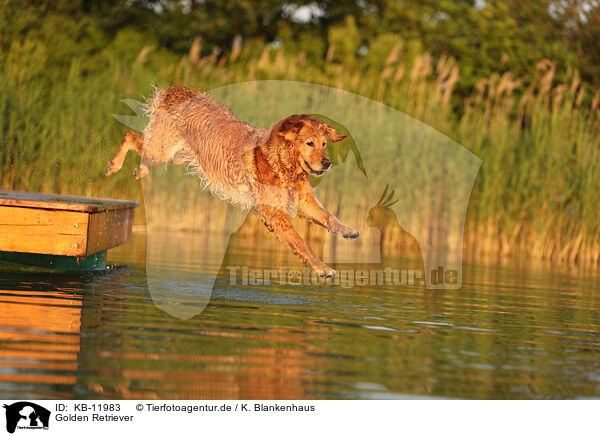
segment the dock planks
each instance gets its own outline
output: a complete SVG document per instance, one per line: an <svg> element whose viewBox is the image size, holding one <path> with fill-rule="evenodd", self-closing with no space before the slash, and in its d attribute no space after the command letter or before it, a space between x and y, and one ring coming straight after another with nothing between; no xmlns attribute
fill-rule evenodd
<svg viewBox="0 0 600 436"><path fill-rule="evenodd" d="M136 202L117 200L10 191L0 191L0 252L24 253L85 258L125 243L130 239Z"/></svg>

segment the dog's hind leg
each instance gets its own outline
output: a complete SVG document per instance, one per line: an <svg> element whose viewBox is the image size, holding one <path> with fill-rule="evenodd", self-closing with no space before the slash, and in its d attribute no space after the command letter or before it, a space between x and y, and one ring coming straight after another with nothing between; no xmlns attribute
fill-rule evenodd
<svg viewBox="0 0 600 436"><path fill-rule="evenodd" d="M132 150L136 151L141 155L143 147L143 137L139 134L129 131L125 133L124 138L118 151L114 158L107 164L106 171L106 175L109 176L120 170L127 155L128 151ZM148 172L148 168L146 166L146 173Z"/></svg>
<svg viewBox="0 0 600 436"><path fill-rule="evenodd" d="M318 276L322 278L329 278L334 276L336 272L321 261L314 253L310 247L300 236L294 228L289 216L285 213L271 206L262 205L256 207L256 211L261 217L265 225L270 231L274 232L278 239L286 245L294 254L298 256L303 263L308 263Z"/></svg>

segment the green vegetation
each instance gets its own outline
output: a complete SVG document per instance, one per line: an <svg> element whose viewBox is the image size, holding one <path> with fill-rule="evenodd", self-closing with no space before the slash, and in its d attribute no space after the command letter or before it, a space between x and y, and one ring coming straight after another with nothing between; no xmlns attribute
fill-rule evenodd
<svg viewBox="0 0 600 436"><path fill-rule="evenodd" d="M140 186L131 179L135 159L128 160L122 173L106 179L102 170L114 153L126 128L110 115L130 112L120 99L141 99L151 94L153 85L179 84L204 89L250 80L280 79L310 82L340 88L388 104L438 129L484 159L472 196L466 224L467 248L474 253L530 254L535 257L599 263L600 243L598 212L600 156L600 92L591 85L595 77L587 56L572 56L573 43L583 45L583 39L549 38L547 46L535 43L530 59L511 56L501 64L502 51L495 47L460 45L459 28L449 27L444 47L439 45L445 35L416 26L413 34L404 34L393 26L376 32L364 15L356 14L329 20L323 37L315 33L313 42L300 24L284 19L271 36L284 44L269 44L268 30L259 30L226 51L212 52L214 41L205 36L186 47L171 45L178 40L174 27L153 32L140 25L110 26L105 11L87 10L76 2L54 7L33 5L25 10L9 1L0 13L0 189L10 189L143 200ZM476 13L496 13L508 20L510 2L493 2L493 8ZM516 47L524 41L521 29L506 36L517 56L524 48ZM522 18L533 26L527 31L539 38L549 34L535 31L538 21ZM493 45L502 28L485 30ZM483 56L483 49L490 58L481 64L471 63ZM156 16L138 4L141 16ZM356 54L368 38L368 52ZM475 10L471 4L469 19L476 21ZM216 20L212 32L218 32L222 21ZM116 8L124 2L107 2ZM190 18L181 12L179 19Z"/></svg>

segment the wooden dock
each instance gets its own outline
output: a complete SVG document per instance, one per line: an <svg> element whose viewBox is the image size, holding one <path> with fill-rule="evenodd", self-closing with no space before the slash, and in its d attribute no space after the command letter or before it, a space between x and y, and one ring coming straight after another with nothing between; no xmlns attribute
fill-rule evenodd
<svg viewBox="0 0 600 436"><path fill-rule="evenodd" d="M36 265L54 269L79 271L86 270L98 270L106 268L106 251L130 240L136 202L117 200L10 191L0 191L0 261Z"/></svg>

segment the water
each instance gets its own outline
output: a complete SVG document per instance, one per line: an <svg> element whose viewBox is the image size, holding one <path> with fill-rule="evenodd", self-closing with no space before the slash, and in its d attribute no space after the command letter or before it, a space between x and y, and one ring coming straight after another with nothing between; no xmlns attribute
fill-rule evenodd
<svg viewBox="0 0 600 436"><path fill-rule="evenodd" d="M427 290L413 286L340 288L304 286L229 286L224 278L204 312L188 321L172 317L155 306L146 286L144 234L135 234L132 243L109 252L109 262L118 265L105 272L79 275L5 269L0 275L0 396L4 398L163 399L256 399L311 399L344 398L380 399L433 397L495 399L587 398L600 396L600 304L598 275L573 273L546 268L466 265L461 290ZM177 267L194 271L192 262Z"/></svg>

